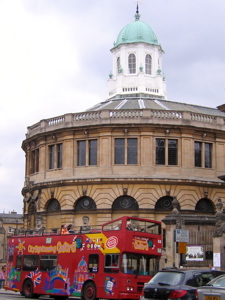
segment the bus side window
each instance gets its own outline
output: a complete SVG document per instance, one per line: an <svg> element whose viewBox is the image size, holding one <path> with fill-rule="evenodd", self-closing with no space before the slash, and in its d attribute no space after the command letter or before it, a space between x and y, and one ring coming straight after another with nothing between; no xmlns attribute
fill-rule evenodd
<svg viewBox="0 0 225 300"><path fill-rule="evenodd" d="M106 254L105 257L105 264L104 271L110 273L118 273L119 271L119 254Z"/></svg>
<svg viewBox="0 0 225 300"><path fill-rule="evenodd" d="M25 255L24 258L23 267L23 271L27 271L36 270L39 266L39 256L37 255Z"/></svg>
<svg viewBox="0 0 225 300"><path fill-rule="evenodd" d="M22 266L22 256L20 255L19 254L16 258L16 268L17 270L21 270Z"/></svg>
<svg viewBox="0 0 225 300"><path fill-rule="evenodd" d="M49 271L53 269L57 266L57 255L43 255L41 256L40 265L40 271Z"/></svg>
<svg viewBox="0 0 225 300"><path fill-rule="evenodd" d="M89 255L88 268L90 272L94 272L94 273L98 272L99 260L99 255L97 254L91 254Z"/></svg>

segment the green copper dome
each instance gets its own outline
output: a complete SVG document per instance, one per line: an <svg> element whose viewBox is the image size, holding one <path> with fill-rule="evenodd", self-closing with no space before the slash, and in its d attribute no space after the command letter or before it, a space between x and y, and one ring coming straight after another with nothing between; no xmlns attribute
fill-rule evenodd
<svg viewBox="0 0 225 300"><path fill-rule="evenodd" d="M145 43L158 45L158 40L155 34L151 28L148 24L142 21L140 21L140 15L137 9L137 11L135 15L135 21L132 22L125 26L120 32L115 43L113 48L114 48L121 44L136 43L141 42Z"/></svg>

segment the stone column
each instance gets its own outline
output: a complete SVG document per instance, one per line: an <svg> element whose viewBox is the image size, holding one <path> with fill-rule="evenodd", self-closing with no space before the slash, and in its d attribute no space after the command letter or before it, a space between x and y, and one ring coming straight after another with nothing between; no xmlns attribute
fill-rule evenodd
<svg viewBox="0 0 225 300"><path fill-rule="evenodd" d="M220 198L218 201L216 205L217 211L215 216L216 218L215 231L213 237L213 253L214 257L218 252L220 255L220 266L219 268L216 264L216 261L213 261L214 268L215 266L217 270L225 270L225 260L224 262L225 252L225 208L223 208L223 205Z"/></svg>

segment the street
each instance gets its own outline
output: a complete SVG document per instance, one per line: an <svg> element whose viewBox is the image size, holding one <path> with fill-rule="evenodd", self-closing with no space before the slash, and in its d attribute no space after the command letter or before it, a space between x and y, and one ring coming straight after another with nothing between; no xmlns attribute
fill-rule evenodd
<svg viewBox="0 0 225 300"><path fill-rule="evenodd" d="M3 300L7 299L11 300L18 299L27 299L29 298L24 298L26 297L20 295L20 293L10 291L6 291L2 289L0 289L0 300L2 299ZM54 299L55 298L51 298L48 296L42 296L38 298L44 300ZM70 300L75 299L77 298L71 297L67 298Z"/></svg>
<svg viewBox="0 0 225 300"><path fill-rule="evenodd" d="M6 291L2 289L0 291L0 299L7 299L11 300L18 299L26 299L26 298L20 295L20 293L8 291ZM51 298L47 297L40 297L39 299L45 300L49 300Z"/></svg>

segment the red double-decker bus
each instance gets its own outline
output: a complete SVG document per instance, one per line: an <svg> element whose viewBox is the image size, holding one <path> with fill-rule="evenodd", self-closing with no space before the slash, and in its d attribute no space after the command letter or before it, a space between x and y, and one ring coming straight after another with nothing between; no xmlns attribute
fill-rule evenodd
<svg viewBox="0 0 225 300"><path fill-rule="evenodd" d="M51 298L60 299L66 299L70 296L75 297L80 297L85 300L94 300L99 298L110 299L139 299L144 285L159 269L159 262L161 255L162 244L161 231L161 222L132 217L123 217L113 221L103 224L100 230L93 229L89 226L71 234L65 234L63 235L44 232L40 235L34 233L29 235L13 236L9 238L8 244L7 276L5 289L17 291L27 298L37 298L41 295L50 295Z"/></svg>

